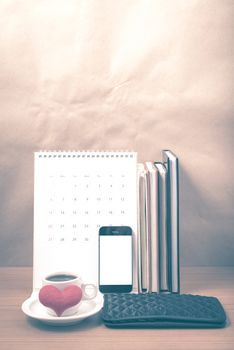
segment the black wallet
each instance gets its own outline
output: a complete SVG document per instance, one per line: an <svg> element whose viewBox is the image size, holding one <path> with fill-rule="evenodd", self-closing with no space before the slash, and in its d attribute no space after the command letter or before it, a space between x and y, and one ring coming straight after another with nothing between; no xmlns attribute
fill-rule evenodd
<svg viewBox="0 0 234 350"><path fill-rule="evenodd" d="M109 327L122 328L220 328L225 326L226 318L225 312L221 304L217 298L204 296L185 294L159 294L155 293L137 294L116 293L104 294L104 305L102 311L102 319L105 325Z"/></svg>

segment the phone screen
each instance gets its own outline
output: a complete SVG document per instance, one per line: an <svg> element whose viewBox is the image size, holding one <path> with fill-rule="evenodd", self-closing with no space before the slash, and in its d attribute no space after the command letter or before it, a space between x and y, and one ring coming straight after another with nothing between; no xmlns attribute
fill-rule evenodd
<svg viewBox="0 0 234 350"><path fill-rule="evenodd" d="M99 232L99 287L100 291L105 293L112 292L128 292L132 290L132 231L130 227L124 226L118 227L102 227Z"/></svg>

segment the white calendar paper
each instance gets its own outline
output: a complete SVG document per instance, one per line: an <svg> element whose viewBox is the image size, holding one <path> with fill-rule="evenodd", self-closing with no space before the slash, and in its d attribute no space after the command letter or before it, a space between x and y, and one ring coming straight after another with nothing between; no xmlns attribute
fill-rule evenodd
<svg viewBox="0 0 234 350"><path fill-rule="evenodd" d="M40 288L42 278L51 273L62 271L67 272L72 272L81 276L86 283L98 283L98 231L101 226L120 225L131 226L134 235L137 231L137 204L136 195L137 191L136 178L136 172L137 156L135 152L35 152L34 194L34 265L33 288Z"/></svg>

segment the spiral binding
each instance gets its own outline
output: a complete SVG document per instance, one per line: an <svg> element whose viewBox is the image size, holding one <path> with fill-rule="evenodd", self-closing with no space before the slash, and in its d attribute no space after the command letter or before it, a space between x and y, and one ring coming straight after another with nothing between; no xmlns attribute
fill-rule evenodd
<svg viewBox="0 0 234 350"><path fill-rule="evenodd" d="M35 152L35 156L36 156L40 158L132 158L136 156L136 152L132 151L89 151L83 150L85 151L43 151Z"/></svg>

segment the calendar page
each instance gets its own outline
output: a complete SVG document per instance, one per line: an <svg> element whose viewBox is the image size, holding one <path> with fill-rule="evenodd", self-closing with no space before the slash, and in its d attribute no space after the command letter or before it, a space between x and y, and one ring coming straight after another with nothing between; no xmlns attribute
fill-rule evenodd
<svg viewBox="0 0 234 350"><path fill-rule="evenodd" d="M121 225L131 226L134 235L137 230L136 171L137 157L135 152L35 152L34 195L34 269L33 284L34 288L40 288L42 278L51 273L58 272L70 272L80 275L85 283L98 283L98 234L100 226Z"/></svg>

